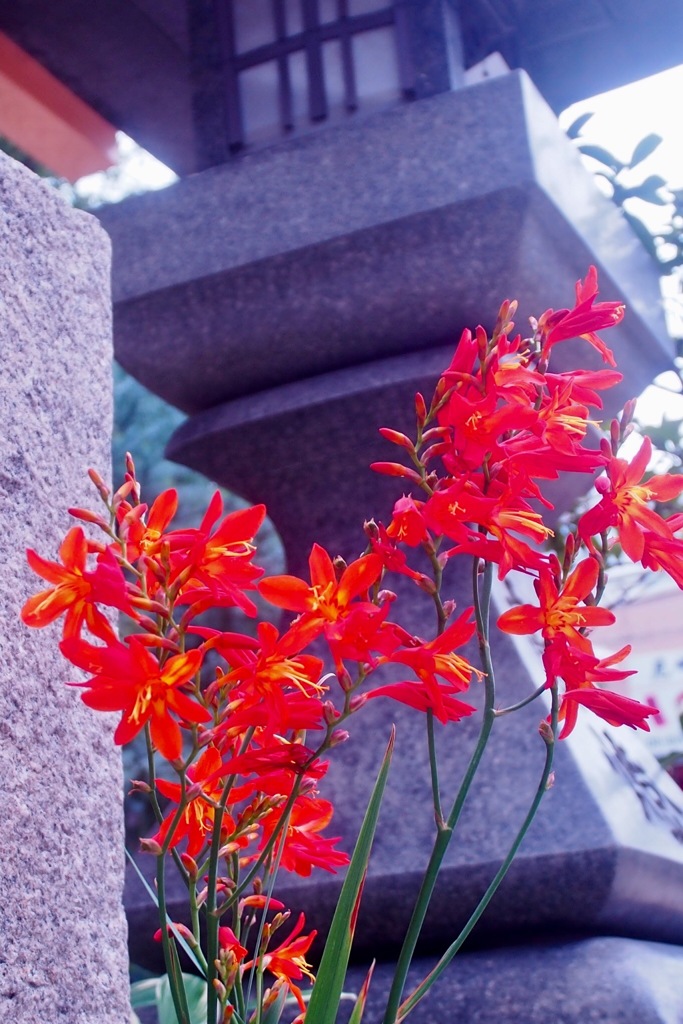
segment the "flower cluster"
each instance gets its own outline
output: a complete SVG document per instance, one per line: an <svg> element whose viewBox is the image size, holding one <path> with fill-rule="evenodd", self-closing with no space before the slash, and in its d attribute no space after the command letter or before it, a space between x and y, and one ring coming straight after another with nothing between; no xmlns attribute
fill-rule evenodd
<svg viewBox="0 0 683 1024"><path fill-rule="evenodd" d="M376 548L389 568L398 564L390 539L437 549L443 538L452 545L438 554L440 565L463 553L496 565L501 580L513 569L533 578L539 604L525 604L502 613L497 628L511 634L542 633L547 687L564 682L560 711L564 737L574 728L579 706L587 707L609 723L649 729L647 719L657 711L603 686L634 674L616 667L629 655L629 646L602 660L595 654L589 633L616 620L612 612L598 606L606 582L605 557L616 539L629 557L651 569L664 569L683 588L683 541L674 536L683 523L681 514L664 520L650 507L653 500L671 500L683 491L683 477L666 475L643 481L652 448L647 438L631 463L618 454L629 429L632 403L611 427L610 438L589 444L597 426L590 409L602 409L600 393L620 382L622 376L613 369L549 372L553 346L573 337L582 337L614 368L614 357L595 332L620 322L624 308L616 302L597 302L597 274L592 267L584 282L577 282L575 308L547 311L533 324L532 338L513 335L515 303L504 302L491 337L481 328L463 332L452 362L442 376L429 409L418 395L418 436L415 442L390 430L384 435L408 453L411 464L375 463L375 470L408 479L422 491L422 500L404 496L395 506L393 518ZM562 560L541 546L551 534L537 507L553 508L543 493L543 484L567 472L596 476L600 501L580 518L577 531L568 535Z"/></svg>
<svg viewBox="0 0 683 1024"><path fill-rule="evenodd" d="M546 684L567 736L582 705L609 722L645 729L655 710L604 687L631 674L620 667L630 648L601 659L595 652L589 634L615 617L599 605L606 581L605 560L614 541L646 568L665 570L683 587L683 515L662 519L650 508L653 500L669 500L683 491L683 477L656 476L644 481L651 448L646 439L630 464L622 455L630 408L599 443L591 411L603 407L600 393L621 381L612 354L595 332L620 322L624 309L616 302L598 302L595 269L578 285L575 308L543 312L526 339L513 333L514 302L504 302L492 333L465 330L429 404L416 395L416 438L386 427L381 434L403 454L403 461L375 463L374 470L402 479L411 491L397 500L389 524L367 521L365 551L348 564L314 543L309 559L310 581L287 575L267 577L255 563L255 539L267 510L261 505L225 514L217 492L198 528L176 528L177 494L168 489L149 506L143 501L130 456L123 485L113 493L90 471L105 510L69 509L78 524L69 529L54 563L29 550L29 565L49 586L28 600L21 614L26 625L42 628L63 616L62 654L87 677L74 683L89 708L120 714L113 741L123 745L145 731L151 777L134 785L148 794L159 824L142 848L157 856L164 953L172 976L177 937L187 939L209 981L209 1019L236 1020L245 1008L242 977L269 971L276 979L261 1008L290 992L305 1012L298 980L312 976L305 958L315 933L305 934L302 916L287 941L270 949L271 937L289 915L268 893L277 867L307 877L315 867L334 872L349 860L326 833L334 808L319 792L328 766L326 754L347 737L346 723L368 700L389 697L447 725L474 712L462 698L473 681L485 681L488 702L494 698L487 606L480 584L495 565L501 580L514 570L533 578L538 601L509 609L498 618L498 629L511 634L541 633ZM552 509L543 486L568 471L597 479L599 502L582 516L559 556L543 547L551 532L537 508ZM394 576L411 582L435 604L437 629L431 638L408 634L393 614L396 597L385 585ZM166 926L162 869L167 854L174 859L189 889L191 923ZM602 356L609 369L550 372L554 346L581 336ZM462 557L474 566L473 607L457 610L444 589L445 572ZM230 607L245 617L244 632L225 631L202 622L203 612ZM295 616L280 628L266 620L251 628L259 601ZM111 610L124 612L134 631L120 640L111 624ZM464 648L476 637L483 659L474 669ZM156 757L168 761L173 781L157 776ZM249 934L257 908L263 915L250 952ZM207 922L206 954L201 948L200 912ZM184 1020L182 997L176 993L178 1017ZM100 532L87 538L81 522Z"/></svg>

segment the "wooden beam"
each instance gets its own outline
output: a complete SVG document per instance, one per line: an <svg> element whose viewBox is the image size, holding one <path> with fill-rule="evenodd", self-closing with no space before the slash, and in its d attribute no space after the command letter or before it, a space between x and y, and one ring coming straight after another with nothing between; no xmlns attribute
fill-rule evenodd
<svg viewBox="0 0 683 1024"><path fill-rule="evenodd" d="M116 158L116 129L4 34L0 32L0 133L28 155L58 176L73 182L84 175L105 169L113 164Z"/></svg>

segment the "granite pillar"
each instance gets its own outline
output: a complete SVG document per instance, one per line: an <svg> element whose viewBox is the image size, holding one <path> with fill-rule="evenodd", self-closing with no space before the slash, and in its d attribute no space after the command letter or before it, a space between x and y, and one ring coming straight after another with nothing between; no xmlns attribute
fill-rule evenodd
<svg viewBox="0 0 683 1024"><path fill-rule="evenodd" d="M111 743L112 722L88 710L65 684L74 674L59 653L60 625L31 631L18 620L25 598L46 586L27 567L24 550L30 545L52 560L65 532L73 523L64 510L70 505L91 503L94 491L87 477L87 467L96 466L105 476L109 473L111 425L111 324L109 284L110 248L107 237L91 216L71 210L53 190L20 165L0 154L0 281L2 366L0 372L0 560L4 570L0 607L0 771L5 792L0 821L0 937L0 1019L25 1024L63 1021L75 1024L128 1024L130 1019L125 920L122 904L123 861L122 782L119 755Z"/></svg>

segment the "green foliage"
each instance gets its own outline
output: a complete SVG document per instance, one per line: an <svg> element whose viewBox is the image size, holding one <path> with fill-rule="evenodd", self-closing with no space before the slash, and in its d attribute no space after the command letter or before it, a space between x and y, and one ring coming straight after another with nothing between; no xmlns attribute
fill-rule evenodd
<svg viewBox="0 0 683 1024"><path fill-rule="evenodd" d="M663 176L652 174L634 181L632 172L657 150L662 142L662 136L652 132L638 142L628 162L624 163L602 146L583 141L582 132L592 117L592 113L584 113L572 123L567 131L568 136L576 142L578 150L599 164L594 173L609 184L612 200L616 203L645 248L657 265L661 276L674 275L679 278L678 289L680 293L683 267L683 190L670 190ZM660 426L648 425L647 432L652 439L655 451L668 456L668 472L683 473L683 419L664 420ZM653 233L633 209L633 199L658 207L672 206L669 222L661 231ZM683 338L674 338L677 358L675 366L683 390ZM660 516L680 510L680 501L669 506L656 506Z"/></svg>
<svg viewBox="0 0 683 1024"><path fill-rule="evenodd" d="M167 975L163 975L133 982L131 986L131 1005L134 1010L154 1006L157 1012L159 1024L177 1024L177 1017L171 993L171 989ZM207 1000L207 993L205 979L185 973L182 976L186 995L191 1024L206 1024Z"/></svg>
<svg viewBox="0 0 683 1024"><path fill-rule="evenodd" d="M361 828L341 891L328 935L316 982L309 1004L308 1017L317 1024L335 1024L336 1009L339 1005L349 960L356 920L376 827L393 751L395 735L393 729Z"/></svg>

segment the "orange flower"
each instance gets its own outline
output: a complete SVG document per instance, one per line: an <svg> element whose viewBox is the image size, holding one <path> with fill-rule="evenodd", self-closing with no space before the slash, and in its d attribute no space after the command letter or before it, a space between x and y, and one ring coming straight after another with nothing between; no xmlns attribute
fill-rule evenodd
<svg viewBox="0 0 683 1024"><path fill-rule="evenodd" d="M560 590L552 573L546 569L541 569L536 588L540 604L536 606L528 604L509 609L498 618L498 627L504 632L519 635L531 634L540 630L546 641L552 641L563 635L569 644L582 650L592 651L589 641L579 630L601 625L611 625L616 619L611 611L600 607L583 603L593 591L597 583L599 572L598 561L591 557L580 562L567 579L564 588Z"/></svg>
<svg viewBox="0 0 683 1024"><path fill-rule="evenodd" d="M146 517L147 505L143 504L132 506L127 502L121 502L116 511L119 524L119 532L126 545L126 550L129 561L133 562L142 554L153 556L158 553L162 539L176 513L178 504L178 497L176 489L168 489L161 493L154 501Z"/></svg>
<svg viewBox="0 0 683 1024"><path fill-rule="evenodd" d="M262 969L268 970L277 977L279 981L287 987L296 1000L302 1013L305 1013L306 1007L300 988L293 982L300 980L305 976L311 981L315 981L310 964L306 961L305 957L317 934L315 930L305 936L300 934L305 924L305 917L302 913L287 940L271 952L266 952L261 958ZM245 968L251 967L251 963L246 963Z"/></svg>
<svg viewBox="0 0 683 1024"><path fill-rule="evenodd" d="M270 577L261 581L258 589L268 601L276 606L302 614L304 621L317 624L317 633L321 633L327 624L334 623L348 614L352 601L364 594L378 580L382 570L382 559L373 553L361 557L347 566L338 579L333 562L328 553L318 544L314 543L309 560L311 585L298 578L287 575Z"/></svg>
<svg viewBox="0 0 683 1024"><path fill-rule="evenodd" d="M100 603L132 614L127 598L125 578L112 552L108 549L98 555L96 569L89 573L86 568L88 545L82 529L76 525L67 534L59 549L62 565L44 559L31 549L27 549L27 560L33 571L53 585L28 599L20 613L25 624L32 627L44 627L65 613L63 637L79 637L84 622L92 634L107 642L114 641L116 637L111 625L95 604Z"/></svg>

